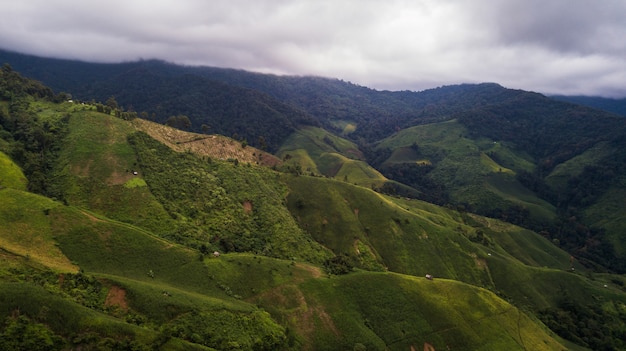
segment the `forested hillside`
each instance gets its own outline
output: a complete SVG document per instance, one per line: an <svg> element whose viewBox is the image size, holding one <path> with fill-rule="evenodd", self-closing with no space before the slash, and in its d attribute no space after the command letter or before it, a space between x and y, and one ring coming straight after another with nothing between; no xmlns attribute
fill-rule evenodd
<svg viewBox="0 0 626 351"><path fill-rule="evenodd" d="M551 97L557 100L569 102L587 106L594 108L603 110L617 114L626 117L626 98L608 98L589 96L570 96L556 95Z"/></svg>
<svg viewBox="0 0 626 351"><path fill-rule="evenodd" d="M266 76L218 69L223 74L284 83L284 100L270 91L188 74L195 69L147 61L119 66L106 64L106 74L85 63L79 65L89 77L109 77L93 85L119 89L143 102L142 86L152 80L155 93L173 108L161 122L185 129L186 118L195 123L192 113L174 109L180 99L189 105L194 95L209 112L223 106L225 129L253 118L245 100L277 119L256 120L252 132L277 130L278 138L264 140L280 159L254 147L244 135L230 140L207 127L190 133L140 119L153 113L130 109L113 90L103 93L104 100L82 101L21 76L10 64L2 67L0 79L0 305L2 348L61 350L71 349L254 350L399 350L427 348L485 350L566 349L623 350L626 333L626 295L624 275L623 201L623 119L532 93L506 89L495 84L453 86L421 92L380 92L331 79ZM159 74L134 65L169 67ZM339 111L352 105L339 119L332 117L331 106ZM376 105L381 115L359 113ZM298 83L314 92L296 94ZM53 61L55 65L69 70L69 62ZM228 122L234 111L243 111L241 117ZM172 89L172 96L160 95L164 88ZM284 130L273 124L287 120ZM329 106L316 112L311 106Z"/></svg>

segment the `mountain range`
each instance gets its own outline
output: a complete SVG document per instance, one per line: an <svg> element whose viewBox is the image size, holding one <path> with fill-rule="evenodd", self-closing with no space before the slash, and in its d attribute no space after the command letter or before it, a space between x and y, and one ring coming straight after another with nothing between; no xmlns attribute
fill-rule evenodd
<svg viewBox="0 0 626 351"><path fill-rule="evenodd" d="M286 350L515 349L625 349L626 323L626 259L625 214L626 119L618 114L492 83L446 86L420 92L376 90L335 79L268 75L229 69L181 66L153 60L115 64L99 64L42 58L0 51L2 66L0 223L2 317L5 321L2 346L25 345L31 338L52 349L108 347L112 349L282 349Z"/></svg>

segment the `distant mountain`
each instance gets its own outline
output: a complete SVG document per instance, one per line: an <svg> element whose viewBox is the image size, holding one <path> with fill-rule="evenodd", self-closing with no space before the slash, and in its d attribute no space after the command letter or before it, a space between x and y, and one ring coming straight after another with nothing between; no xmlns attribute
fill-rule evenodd
<svg viewBox="0 0 626 351"><path fill-rule="evenodd" d="M112 95L122 107L140 112L144 111L163 123L171 114L187 113L192 120L192 129L200 132L202 123L216 128L212 131L227 135L236 134L256 146L259 133L255 128L264 128L262 124L247 129L239 125L229 125L238 122L254 125L250 119L259 119L272 126L318 123L333 132L341 132L346 122L356 125L353 138L364 138L368 143L381 139L409 126L449 119L451 114L502 100L511 92L495 84L467 85L443 87L422 92L401 92L379 91L335 79L311 77L277 76L223 68L181 66L153 60L116 64L92 64L68 60L46 59L4 51L0 51L0 62L7 62L26 76L43 82L58 92L63 91L71 93L76 99L105 101ZM285 140L280 131L276 131L278 140ZM233 106L246 106L244 112Z"/></svg>
<svg viewBox="0 0 626 351"><path fill-rule="evenodd" d="M573 96L555 95L550 97L560 101L564 101L587 106L594 108L603 110L624 116L626 117L626 98L619 99L607 98L591 96Z"/></svg>

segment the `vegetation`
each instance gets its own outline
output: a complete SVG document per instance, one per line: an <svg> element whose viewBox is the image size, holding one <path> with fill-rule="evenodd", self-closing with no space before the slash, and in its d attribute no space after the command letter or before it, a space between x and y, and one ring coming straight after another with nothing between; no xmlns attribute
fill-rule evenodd
<svg viewBox="0 0 626 351"><path fill-rule="evenodd" d="M55 196L49 188L49 180L47 176L55 162L59 147L59 142L66 131L65 125L67 120L62 114L54 114L41 118L36 112L31 109L30 101L34 98L39 98L50 100L54 98L51 90L37 82L23 78L6 63L0 70L0 116L0 136L4 142L3 152L9 155L13 161L19 165L29 180L28 185L30 191Z"/></svg>
<svg viewBox="0 0 626 351"><path fill-rule="evenodd" d="M138 163L151 191L168 212L179 223L177 231L165 236L175 241L197 248L205 247L207 252L217 250L227 252L253 252L270 256L286 258L293 257L297 251L297 258L319 263L328 253L299 228L283 204L287 189L280 182L276 173L268 168L214 160L209 162L189 153L176 153L142 133L131 135L129 141L136 150Z"/></svg>
<svg viewBox="0 0 626 351"><path fill-rule="evenodd" d="M623 155L622 126L618 119L597 112L558 104L536 94L508 90L493 84L441 88L423 92L376 92L344 82L314 78L284 78L216 70L180 78L177 66L147 61L118 76L118 83L134 77L131 84L105 92L105 104L68 102L69 94L54 94L40 84L23 78L8 67L3 68L0 143L0 347L17 349L252 350L297 350L516 349L563 350L565 346L548 328L577 344L567 348L624 349L624 279L619 273L624 246L620 246ZM209 92L246 95L224 106L225 115L239 110L241 119L228 124L199 123L191 110L177 109L176 89L166 90L173 81L188 89L180 99L196 107L188 97ZM185 117L204 134L188 133L141 119L154 113L134 113L142 94L127 95L148 76L155 80L155 92L172 91L163 113L185 129ZM252 120L249 111L273 118L254 120L253 129L233 138L206 134ZM284 117L290 122L274 136L257 135ZM283 163L253 147L247 141L278 150ZM168 67L170 75L159 82L158 67ZM223 101L216 97L208 106L214 114ZM577 122L585 130L568 129L567 118ZM243 112L243 101L264 102ZM131 96L139 100L132 109L126 101ZM542 138L561 130L564 137ZM246 88L232 85L236 76Z"/></svg>

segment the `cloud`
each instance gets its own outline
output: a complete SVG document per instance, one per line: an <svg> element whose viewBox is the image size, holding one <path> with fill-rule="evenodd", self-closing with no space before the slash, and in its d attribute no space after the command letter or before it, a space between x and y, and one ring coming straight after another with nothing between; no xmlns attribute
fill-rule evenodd
<svg viewBox="0 0 626 351"><path fill-rule="evenodd" d="M239 68L265 72L336 77L379 89L404 89L419 90L445 84L491 81L510 87L552 93L626 96L625 80L626 70L626 23L619 17L626 12L626 1L606 0L594 3L584 0L501 0L497 1L429 0L317 0L256 0L203 1L199 0L112 0L105 2L66 0L45 1L41 0L17 1L2 0L3 20L0 24L0 47L39 55L104 62L157 58L179 63Z"/></svg>

